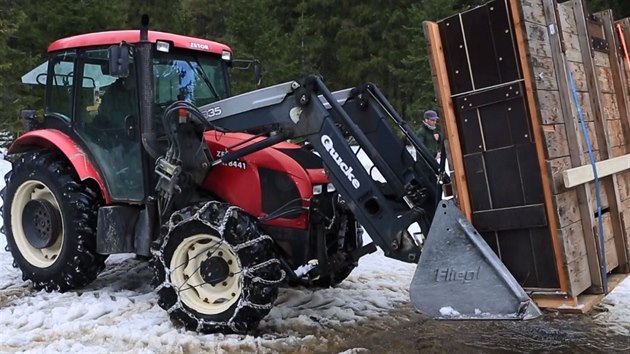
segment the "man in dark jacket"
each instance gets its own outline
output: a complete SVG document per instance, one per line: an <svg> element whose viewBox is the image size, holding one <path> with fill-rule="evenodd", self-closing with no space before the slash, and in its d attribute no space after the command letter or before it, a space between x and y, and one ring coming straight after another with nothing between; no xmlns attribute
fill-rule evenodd
<svg viewBox="0 0 630 354"><path fill-rule="evenodd" d="M441 154L441 148L442 138L441 134L437 128L437 122L439 118L436 112L432 110L427 110L424 114L424 119L422 124L420 128L417 133L420 140L431 154L437 159L439 159Z"/></svg>

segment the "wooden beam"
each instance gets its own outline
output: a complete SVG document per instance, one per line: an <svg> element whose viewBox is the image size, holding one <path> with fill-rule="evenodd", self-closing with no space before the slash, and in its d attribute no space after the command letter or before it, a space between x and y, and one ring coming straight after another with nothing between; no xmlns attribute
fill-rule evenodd
<svg viewBox="0 0 630 354"><path fill-rule="evenodd" d="M544 141L539 112L536 106L536 99L533 90L533 75L530 68L527 55L527 41L524 32L523 13L519 0L509 0L509 5L515 37L519 65L522 71L525 87L527 108L529 115L538 158L538 162L541 174L541 178L546 211L550 233L554 250L554 256L561 290L567 292L569 289L567 272L563 265L562 244L558 234L558 222L553 201L551 174L545 160L544 145Z"/></svg>
<svg viewBox="0 0 630 354"><path fill-rule="evenodd" d="M593 308L603 300L605 294L593 295L584 294L576 297L563 294L547 294L534 292L531 297L540 308L557 310L562 313L572 313L581 314L590 312ZM609 287L611 290L617 287L629 275L625 274L614 274L609 277Z"/></svg>
<svg viewBox="0 0 630 354"><path fill-rule="evenodd" d="M442 118L445 124L445 132L448 143L449 151L449 161L451 166L453 178L457 192L456 196L458 201L459 207L468 220L472 220L472 210L463 159L463 154L456 119L446 65L446 61L439 28L437 23L426 21L423 25L429 53L429 60L433 76L438 102L442 109Z"/></svg>
<svg viewBox="0 0 630 354"><path fill-rule="evenodd" d="M594 177L592 165L584 165L579 167L573 168L563 171L563 180L566 188L570 188L589 182L594 181ZM624 171L625 170L630 169L630 153L622 156L617 157L597 162L596 163L597 172L599 178L607 176Z"/></svg>

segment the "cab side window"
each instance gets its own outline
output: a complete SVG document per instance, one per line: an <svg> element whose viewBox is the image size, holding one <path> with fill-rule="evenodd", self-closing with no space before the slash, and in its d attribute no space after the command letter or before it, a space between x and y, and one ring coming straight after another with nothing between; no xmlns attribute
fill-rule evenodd
<svg viewBox="0 0 630 354"><path fill-rule="evenodd" d="M74 75L74 66L76 58L76 51L65 51L55 55L49 62L49 74L47 78L49 90L47 97L46 113L55 115L65 120L70 121L72 114L72 107Z"/></svg>

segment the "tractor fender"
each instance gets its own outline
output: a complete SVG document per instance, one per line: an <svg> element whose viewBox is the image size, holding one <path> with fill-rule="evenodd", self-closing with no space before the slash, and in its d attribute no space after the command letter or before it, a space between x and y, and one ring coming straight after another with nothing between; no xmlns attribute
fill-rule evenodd
<svg viewBox="0 0 630 354"><path fill-rule="evenodd" d="M28 132L18 137L10 146L8 150L8 154L24 152L38 148L55 148L63 153L68 159L77 173L81 181L92 179L97 183L101 191L102 196L107 204L111 203L111 198L105 186L104 180L87 155L80 146L79 146L67 135L58 130L52 129L42 129Z"/></svg>

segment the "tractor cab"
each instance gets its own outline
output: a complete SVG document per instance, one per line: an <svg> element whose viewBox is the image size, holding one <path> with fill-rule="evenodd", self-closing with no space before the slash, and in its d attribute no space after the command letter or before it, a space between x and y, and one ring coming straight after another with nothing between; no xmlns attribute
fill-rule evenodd
<svg viewBox="0 0 630 354"><path fill-rule="evenodd" d="M49 60L23 76L22 81L29 84L46 85L44 128L56 129L78 144L93 162L109 194L111 202L141 203L148 193L146 186L153 173L143 171L145 155L142 148L141 114L151 114L146 121L158 137L164 110L175 101L187 101L199 107L230 96L228 67L231 63L231 51L227 46L211 41L167 33L148 31L149 58L140 61L142 55L137 52L138 31L113 31L80 35L59 40L49 45Z"/></svg>

